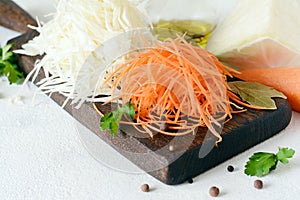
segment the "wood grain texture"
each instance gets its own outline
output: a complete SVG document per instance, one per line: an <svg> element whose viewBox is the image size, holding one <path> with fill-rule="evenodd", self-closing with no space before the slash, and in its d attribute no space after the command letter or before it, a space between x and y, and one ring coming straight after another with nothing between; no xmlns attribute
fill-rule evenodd
<svg viewBox="0 0 300 200"><path fill-rule="evenodd" d="M30 29L26 26L28 25L32 25L36 26L37 24L35 20L24 10L17 5L17 4L10 0L0 0L0 25L1 25L12 30L14 30L21 33L26 33Z"/></svg>
<svg viewBox="0 0 300 200"><path fill-rule="evenodd" d="M291 119L291 109L289 103L283 99L275 99L278 109L274 111L265 111L249 110L246 112L234 115L232 120L226 123L222 131L223 142L217 147L213 145L216 140L211 134L207 134L207 128L199 128L196 135L189 135L178 137L172 137L156 134L153 138L147 137L141 137L132 127L126 126L122 126L116 137L111 136L107 131L101 131L99 127L100 116L94 109L92 104L86 103L79 109L74 109L69 103L64 109L103 140L132 162L159 180L167 184L172 185L183 183L190 178L194 177L261 142L269 138L283 130L289 123ZM33 67L36 57L19 56L19 63L27 74ZM14 48L20 48L20 45L26 42L38 33L32 31L11 41L17 44ZM60 105L64 102L65 97L59 94L54 94L50 97ZM112 109L111 105L103 106L100 104L96 104L97 108L103 112L107 112ZM208 153L204 158L199 157L199 152ZM38 77L38 80L44 77L42 71ZM174 151L169 150L170 143L174 147Z"/></svg>

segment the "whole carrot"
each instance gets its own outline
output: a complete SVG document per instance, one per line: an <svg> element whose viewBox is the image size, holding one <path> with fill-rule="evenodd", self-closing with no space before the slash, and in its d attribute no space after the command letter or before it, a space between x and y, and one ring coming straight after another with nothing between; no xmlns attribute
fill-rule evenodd
<svg viewBox="0 0 300 200"><path fill-rule="evenodd" d="M288 100L291 105L293 110L300 112L300 66L288 66L290 67L270 68L257 68L242 70L240 74L235 73L234 76L241 79L245 81L256 82L269 86L277 90L282 92L286 95Z"/></svg>

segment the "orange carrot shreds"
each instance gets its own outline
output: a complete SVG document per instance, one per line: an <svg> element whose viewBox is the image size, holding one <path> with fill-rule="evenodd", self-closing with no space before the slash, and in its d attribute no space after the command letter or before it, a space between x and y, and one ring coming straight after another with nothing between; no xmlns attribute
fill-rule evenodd
<svg viewBox="0 0 300 200"><path fill-rule="evenodd" d="M129 102L134 104L136 112L135 119L131 124L135 126L140 125L142 129L136 129L141 132L150 134L151 136L156 132L168 135L175 136L191 133L196 134L198 126L207 127L218 139L217 143L223 141L217 127L222 127L224 121L231 117L231 110L228 92L229 88L226 81L226 75L230 75L230 69L219 62L217 58L205 50L194 46L185 41L183 37L178 37L176 40L170 39L163 42L158 42L141 53L139 53L132 59L121 65L108 77L107 82L113 77L117 77L112 85L113 94L122 100L123 103ZM167 128L161 128L161 124L167 124Z"/></svg>

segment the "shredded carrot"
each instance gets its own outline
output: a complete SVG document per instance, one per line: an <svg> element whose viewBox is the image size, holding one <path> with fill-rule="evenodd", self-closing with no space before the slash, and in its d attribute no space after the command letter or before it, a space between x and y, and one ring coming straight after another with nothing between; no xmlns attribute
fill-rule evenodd
<svg viewBox="0 0 300 200"><path fill-rule="evenodd" d="M220 126L231 117L232 110L231 106L230 97L234 97L236 102L240 101L235 96L228 94L229 88L227 81L226 76L231 76L230 72L232 69L222 64L214 55L203 49L194 46L187 42L184 38L179 36L176 40L168 39L163 42L158 42L148 48L143 52L138 54L132 59L119 66L106 80L104 84L108 83L110 79L115 78L114 82L111 87L114 93L121 99L123 103L129 102L135 105L136 114L134 122L123 122L138 126L142 126L136 129L143 133L147 133L152 136L154 132L175 136L184 135L190 133L196 134L198 126L207 127L218 139L217 143L222 141L222 137L215 127Z"/></svg>
<svg viewBox="0 0 300 200"><path fill-rule="evenodd" d="M133 125L138 132L142 133L146 133L153 137L154 133L159 133L172 136L179 136L191 133L196 135L198 126L209 128L207 129L219 139L216 143L222 142L222 138L219 131L223 124L231 119L233 113L238 113L246 111L242 106L254 109L261 109L243 102L239 96L231 92L227 82L227 76L232 77L231 73L236 74L240 73L222 64L214 55L203 49L193 46L184 39L184 36L179 36L176 40L168 39L163 42L157 42L151 45L141 53L136 52L132 59L118 66L107 78L103 84L110 84L113 79L113 85L110 85L113 95L111 101L105 102L105 104L117 99L121 99L124 104L128 102L135 104L135 121L124 121L121 123Z"/></svg>

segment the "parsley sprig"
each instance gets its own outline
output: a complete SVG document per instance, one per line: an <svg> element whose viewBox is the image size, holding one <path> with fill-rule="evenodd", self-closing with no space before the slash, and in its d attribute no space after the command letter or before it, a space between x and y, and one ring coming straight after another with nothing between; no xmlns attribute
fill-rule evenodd
<svg viewBox="0 0 300 200"><path fill-rule="evenodd" d="M7 76L8 79L10 84L14 83L21 84L24 79L24 75L20 70L17 64L17 59L11 50L11 48L13 45L14 44L9 44L0 49L0 76Z"/></svg>
<svg viewBox="0 0 300 200"><path fill-rule="evenodd" d="M288 158L292 158L296 152L292 149L284 148L279 148L277 154L264 152L258 152L253 154L249 159L245 167L245 174L252 176L255 176L260 177L268 174L273 170L275 170L277 165L278 161L284 164L288 164Z"/></svg>
<svg viewBox="0 0 300 200"><path fill-rule="evenodd" d="M119 107L115 110L111 112L104 115L100 120L100 126L102 130L110 129L110 134L111 134L115 136L116 135L119 128L121 119L124 114L131 118L132 119L134 119L135 113L134 104L128 103L126 103L123 107L117 106Z"/></svg>

